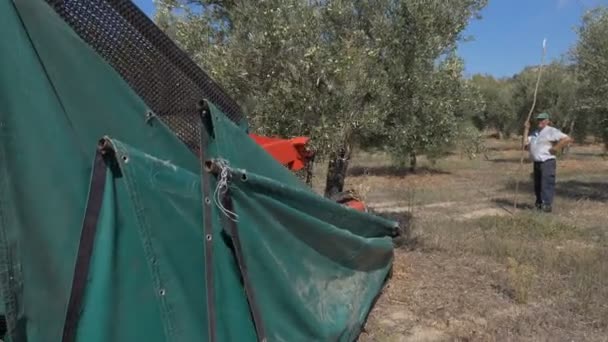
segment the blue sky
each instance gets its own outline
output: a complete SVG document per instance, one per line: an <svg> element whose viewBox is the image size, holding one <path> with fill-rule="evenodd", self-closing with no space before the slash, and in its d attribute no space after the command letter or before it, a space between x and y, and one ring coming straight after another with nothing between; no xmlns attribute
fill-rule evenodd
<svg viewBox="0 0 608 342"><path fill-rule="evenodd" d="M153 14L154 10L153 0L131 0L140 7L140 9L141 9L149 15Z"/></svg>
<svg viewBox="0 0 608 342"><path fill-rule="evenodd" d="M489 5L482 11L482 19L473 21L466 31L466 35L472 36L475 40L461 44L459 51L465 61L467 74L485 73L500 77L513 75L528 65L538 64L540 60L542 40L547 37L547 56L549 60L556 59L566 54L576 40L574 29L580 22L580 18L585 11L600 4L608 5L608 0L489 0ZM150 15L155 10L151 0L134 0L137 5Z"/></svg>
<svg viewBox="0 0 608 342"><path fill-rule="evenodd" d="M461 44L459 51L461 55L465 60L467 73L486 73L498 76L512 76L525 66L540 63L543 39L547 38L547 56L549 60L557 59L566 54L577 38L574 29L580 23L580 19L583 13L593 7L601 4L608 5L608 0L490 0L488 6L482 11L482 19L473 21L468 28L466 33L474 37L473 41Z"/></svg>

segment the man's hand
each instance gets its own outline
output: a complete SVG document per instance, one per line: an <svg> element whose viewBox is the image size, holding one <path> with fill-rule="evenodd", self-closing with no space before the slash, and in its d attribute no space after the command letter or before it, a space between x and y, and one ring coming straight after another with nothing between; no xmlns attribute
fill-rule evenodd
<svg viewBox="0 0 608 342"><path fill-rule="evenodd" d="M566 137L558 141L558 143L553 146L549 151L552 155L555 155L567 145L573 142L573 139L569 137Z"/></svg>

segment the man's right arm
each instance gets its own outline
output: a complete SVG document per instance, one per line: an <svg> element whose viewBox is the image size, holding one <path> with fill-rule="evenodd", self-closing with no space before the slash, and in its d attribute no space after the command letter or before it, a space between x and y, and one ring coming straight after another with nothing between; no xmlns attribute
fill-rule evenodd
<svg viewBox="0 0 608 342"><path fill-rule="evenodd" d="M566 137L563 137L552 147L550 151L552 154L556 154L560 151L565 147L570 144L574 142L574 140L570 137L568 136L564 136Z"/></svg>
<svg viewBox="0 0 608 342"><path fill-rule="evenodd" d="M555 155L556 154L569 144L573 143L574 140L570 137L559 130L555 129L553 136L554 142L554 146L550 149L550 153Z"/></svg>

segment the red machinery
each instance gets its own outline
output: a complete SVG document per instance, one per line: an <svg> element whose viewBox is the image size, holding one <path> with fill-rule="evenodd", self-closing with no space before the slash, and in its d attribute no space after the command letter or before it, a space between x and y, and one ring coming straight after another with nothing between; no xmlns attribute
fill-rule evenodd
<svg viewBox="0 0 608 342"><path fill-rule="evenodd" d="M252 134L249 136L280 163L293 171L298 171L304 168L314 155L314 152L307 148L307 144L311 138L305 137L298 137L290 139L271 138Z"/></svg>
<svg viewBox="0 0 608 342"><path fill-rule="evenodd" d="M251 138L279 162L290 170L297 171L304 169L314 156L314 152L307 147L310 138L306 137L296 137L291 139L271 138L254 134L250 134ZM368 212L365 204L353 192L342 192L332 197L336 202L359 211Z"/></svg>

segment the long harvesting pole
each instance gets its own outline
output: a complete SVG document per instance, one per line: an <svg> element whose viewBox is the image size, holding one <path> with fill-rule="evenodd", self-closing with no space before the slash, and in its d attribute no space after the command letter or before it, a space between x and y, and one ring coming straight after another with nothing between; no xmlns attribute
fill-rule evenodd
<svg viewBox="0 0 608 342"><path fill-rule="evenodd" d="M524 133L522 137L521 151L520 162L518 171L516 175L516 181L514 203L514 209L517 209L519 189L520 177L523 167L525 155L525 148L530 128L530 122L531 118L536 106L537 100L537 96L545 62L547 41L548 40L544 39L542 45L542 49L541 62L537 77L535 88L533 96L533 102L525 122L524 123Z"/></svg>

